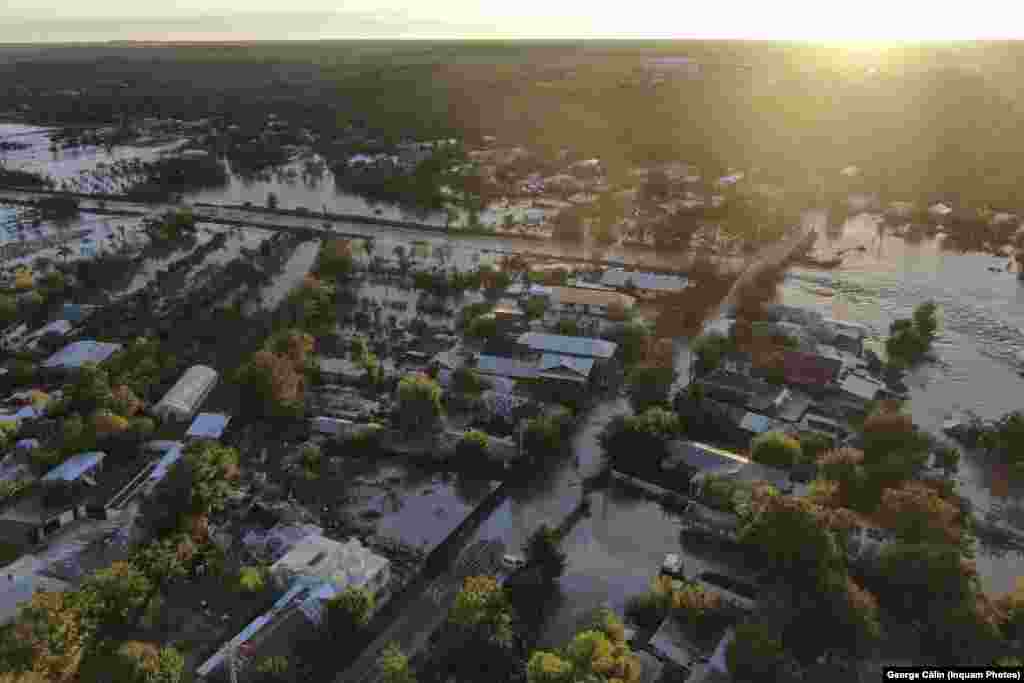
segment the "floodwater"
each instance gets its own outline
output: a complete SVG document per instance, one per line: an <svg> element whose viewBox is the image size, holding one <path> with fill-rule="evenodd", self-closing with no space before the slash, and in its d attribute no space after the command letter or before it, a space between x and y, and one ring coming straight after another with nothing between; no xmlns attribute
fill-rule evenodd
<svg viewBox="0 0 1024 683"><path fill-rule="evenodd" d="M863 246L867 249L848 253L841 268L831 271L792 269L780 289L782 303L816 309L826 316L864 324L871 329L873 341L882 344L892 320L909 316L915 306L933 299L940 308L940 336L934 346L937 359L914 370L906 380L911 396L909 410L918 425L937 434L945 417L967 409L989 419L1022 407L1018 402L1024 393L1024 379L1017 373L1016 354L1024 349L1024 285L1013 270L1007 271L1008 259L979 254L964 254L942 248L942 237L910 240L879 230L877 219L865 213L850 218L820 237L818 249L826 254L834 250ZM1019 525L1024 521L1024 492L1007 486L979 454L969 453L964 459L960 475L961 491L982 511L1006 494L1008 518ZM978 563L987 591L1000 594L1011 590L1024 564L1017 555L999 558L980 549Z"/></svg>
<svg viewBox="0 0 1024 683"><path fill-rule="evenodd" d="M859 214L824 232L817 247L823 253L863 246L865 251L848 251L842 267L829 271L793 268L780 288L781 302L816 309L828 316L868 325L875 343L882 343L892 320L909 315L914 306L931 299L941 309L941 334L936 346L937 361L924 364L908 378L912 398L910 410L918 424L934 433L948 414L967 409L991 418L1016 408L1024 385L1015 365L1016 354L1024 349L1024 288L1002 258L944 250L941 238L907 239L879 230L873 217ZM552 615L545 642L559 643L569 636L576 611L606 602L618 607L627 596L644 590L665 552L682 552L688 570L731 563L717 552L680 547L677 524L659 505L618 490L592 493L592 514L578 523L566 540L570 568L561 583L564 600ZM335 222L336 230L373 237L374 254L393 261L395 246L413 252L415 262L468 268L496 260L501 250L545 253L552 256L602 258L640 265L685 268L685 255L618 246L599 251L587 246L513 238L477 236L464 238L408 230ZM551 464L532 487L514 491L477 532L480 538L501 538L514 553L541 521L560 522L579 502L582 478L599 466L600 451L595 437L609 418L628 409L621 399L599 403L574 442L579 466L572 460ZM336 193L328 171L316 182L287 174L253 183L235 177L226 189L190 197L192 201L265 204L267 191L278 194L281 207L353 213L372 214L373 206ZM962 491L982 510L1007 492L1010 519L1024 520L1024 495L1010 488L976 454L967 454L960 476ZM273 308L302 279L315 259L316 243L305 243L288 259L282 274L258 294L263 307ZM1017 555L999 556L982 549L977 560L986 590L997 595L1012 589L1021 563ZM46 144L43 155L13 163L41 163L40 169L61 177L102 160L102 150L53 159ZM364 283L357 296L383 302L394 300L409 304L402 318L412 315L418 293L401 291L388 284ZM258 244L266 236L248 229L231 233L244 236L208 258L191 272ZM109 223L108 240L121 221L82 214L82 223L100 229ZM148 274L186 254L180 253L143 266ZM309 224L310 219L268 216L267 223ZM0 124L0 139L20 131ZM680 344L680 373L685 374L685 344ZM22 131L46 140L46 132ZM124 147L114 152L132 156Z"/></svg>
<svg viewBox="0 0 1024 683"><path fill-rule="evenodd" d="M0 159L10 169L38 173L52 177L59 185L65 181L73 181L81 177L83 172L95 170L99 164L111 165L119 161L135 159L147 162L157 159L160 155L181 145L183 141L150 147L118 146L108 149L92 146L84 146L50 151L50 129L9 123L0 123L0 140L30 145L24 149L0 151Z"/></svg>
<svg viewBox="0 0 1024 683"><path fill-rule="evenodd" d="M271 172L263 173L256 177L244 176L232 172L230 162L226 162L229 173L229 182L225 187L204 189L189 195L189 200L195 202L236 205L249 203L258 207L266 206L268 196L272 193L278 197L278 208L285 209L307 208L311 211L343 214L372 215L391 220L410 220L444 226L444 215L417 216L391 204L373 202L356 195L338 189L331 171L325 167L320 173L305 173L305 161L296 161ZM309 160L315 163L324 163L321 157L315 155Z"/></svg>

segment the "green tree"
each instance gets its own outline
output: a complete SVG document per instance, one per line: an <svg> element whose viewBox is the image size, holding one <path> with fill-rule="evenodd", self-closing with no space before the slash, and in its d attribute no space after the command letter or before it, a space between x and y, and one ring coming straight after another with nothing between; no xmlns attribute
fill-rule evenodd
<svg viewBox="0 0 1024 683"><path fill-rule="evenodd" d="M557 333L561 335L570 336L579 336L580 332L579 324L576 320L564 318L558 321L557 326Z"/></svg>
<svg viewBox="0 0 1024 683"><path fill-rule="evenodd" d="M962 558L960 549L956 546L943 545L894 543L884 546L879 556L877 574L882 582L877 589L888 609L914 619L923 618L932 608L962 604L977 595L977 573L973 565Z"/></svg>
<svg viewBox="0 0 1024 683"><path fill-rule="evenodd" d="M732 349L732 343L728 337L717 332L709 332L697 338L691 350L696 357L697 369L700 374L707 374L718 368L724 355Z"/></svg>
<svg viewBox="0 0 1024 683"><path fill-rule="evenodd" d="M498 332L498 327L496 318L492 315L481 315L473 319L467 330L467 335L473 339L484 341L494 338Z"/></svg>
<svg viewBox="0 0 1024 683"><path fill-rule="evenodd" d="M568 411L562 410L555 413L536 417L527 421L523 429L523 448L525 453L532 457L544 457L560 453L567 443L572 417Z"/></svg>
<svg viewBox="0 0 1024 683"><path fill-rule="evenodd" d="M672 439L677 438L681 430L680 418L673 412L660 407L652 407L637 416L617 416L608 424L599 436L599 441L603 448L607 457L614 459L623 458L637 462L638 457L649 465L657 465L665 457L667 444Z"/></svg>
<svg viewBox="0 0 1024 683"><path fill-rule="evenodd" d="M329 634L339 642L343 642L347 639L360 635L367 626L375 606L375 599L372 593L364 589L350 586L326 603L326 627Z"/></svg>
<svg viewBox="0 0 1024 683"><path fill-rule="evenodd" d="M137 641L128 641L121 644L114 652L112 658L101 659L109 668L96 672L95 682L115 680L126 683L180 683L184 674L184 658L178 651L170 647L162 648L155 644Z"/></svg>
<svg viewBox="0 0 1024 683"><path fill-rule="evenodd" d="M637 366L629 373L627 381L627 390L630 400L635 412L641 413L652 407L669 407L669 395L677 374L672 367L645 366Z"/></svg>
<svg viewBox="0 0 1024 683"><path fill-rule="evenodd" d="M459 457L467 459L470 462L478 462L486 458L488 454L489 438L486 433L478 430L470 430L463 435L456 447L456 451Z"/></svg>
<svg viewBox="0 0 1024 683"><path fill-rule="evenodd" d="M391 643L384 649L378 662L378 667L381 672L384 683L416 683L416 679L411 669L408 658L404 655L395 643Z"/></svg>
<svg viewBox="0 0 1024 683"><path fill-rule="evenodd" d="M524 310L528 319L539 319L543 317L547 308L547 301L542 297L532 297L525 302Z"/></svg>
<svg viewBox="0 0 1024 683"><path fill-rule="evenodd" d="M261 567L251 566L246 566L239 569L238 580L238 587L242 592L251 593L256 593L265 589L266 585L266 573Z"/></svg>
<svg viewBox="0 0 1024 683"><path fill-rule="evenodd" d="M5 326L16 320L18 313L17 301L14 296L6 295L0 295L0 325Z"/></svg>
<svg viewBox="0 0 1024 683"><path fill-rule="evenodd" d="M798 440L782 432L776 431L769 431L755 438L752 443L752 457L755 462L775 467L788 468L802 460L801 444Z"/></svg>
<svg viewBox="0 0 1024 683"><path fill-rule="evenodd" d="M788 496L767 494L755 502L747 523L740 533L741 542L760 552L778 572L812 592L831 572L843 570L846 564L840 547L832 533L824 523L823 510L809 501Z"/></svg>
<svg viewBox="0 0 1024 683"><path fill-rule="evenodd" d="M557 529L542 523L528 539L523 549L528 565L538 569L544 581L551 583L563 574L567 563L567 554L560 549L560 538Z"/></svg>
<svg viewBox="0 0 1024 683"><path fill-rule="evenodd" d="M436 424L442 413L441 402L441 390L438 384L426 375L417 373L405 376L400 382L398 388L398 403L397 416L399 424L407 431L418 431L431 428Z"/></svg>
<svg viewBox="0 0 1024 683"><path fill-rule="evenodd" d="M726 649L726 663L732 679L738 683L770 683L780 680L783 660L783 652L781 642L767 625L756 623L744 623L736 627L734 637Z"/></svg>
<svg viewBox="0 0 1024 683"><path fill-rule="evenodd" d="M478 396L485 390L491 386L490 382L482 377L474 370L465 366L461 366L452 373L452 380L451 384L452 390L458 393L471 396Z"/></svg>
<svg viewBox="0 0 1024 683"><path fill-rule="evenodd" d="M191 473L192 489L191 504L197 514L204 515L223 509L229 497L237 491L235 483L239 475L239 456L236 450L214 442L202 441L193 443L186 447L184 461Z"/></svg>
<svg viewBox="0 0 1024 683"><path fill-rule="evenodd" d="M83 617L93 630L104 636L111 635L133 625L146 604L154 586L144 572L128 562L119 561L111 564L108 568L96 572L83 584L82 591L89 598L85 601L88 606L83 612Z"/></svg>
<svg viewBox="0 0 1024 683"><path fill-rule="evenodd" d="M511 626L512 622L512 609L506 594L495 578L488 576L476 576L466 578L458 594L454 605L448 616L450 623L471 633L482 641L505 645L511 643L513 635Z"/></svg>
<svg viewBox="0 0 1024 683"><path fill-rule="evenodd" d="M619 346L619 351L623 364L629 367L640 361L646 352L652 336L651 329L645 324L636 320L626 323L616 335Z"/></svg>
<svg viewBox="0 0 1024 683"><path fill-rule="evenodd" d="M297 683L298 677L294 668L288 658L283 656L273 656L265 657L255 665L256 683Z"/></svg>

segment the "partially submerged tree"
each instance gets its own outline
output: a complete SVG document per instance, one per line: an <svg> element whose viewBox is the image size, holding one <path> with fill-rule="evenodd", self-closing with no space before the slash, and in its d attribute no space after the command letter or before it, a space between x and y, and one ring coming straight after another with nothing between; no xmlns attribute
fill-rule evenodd
<svg viewBox="0 0 1024 683"><path fill-rule="evenodd" d="M441 399L441 390L439 385L427 375L419 373L405 375L400 382L398 388L398 403L396 415L399 424L405 431L414 432L432 429L442 415Z"/></svg>

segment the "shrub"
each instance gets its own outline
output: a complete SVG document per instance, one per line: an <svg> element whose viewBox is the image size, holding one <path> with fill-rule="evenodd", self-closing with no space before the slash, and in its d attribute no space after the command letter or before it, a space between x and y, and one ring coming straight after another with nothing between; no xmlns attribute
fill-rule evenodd
<svg viewBox="0 0 1024 683"><path fill-rule="evenodd" d="M770 466L786 468L791 467L802 459L802 452L800 442L784 433L776 431L770 431L755 438L752 444L752 457L755 462Z"/></svg>

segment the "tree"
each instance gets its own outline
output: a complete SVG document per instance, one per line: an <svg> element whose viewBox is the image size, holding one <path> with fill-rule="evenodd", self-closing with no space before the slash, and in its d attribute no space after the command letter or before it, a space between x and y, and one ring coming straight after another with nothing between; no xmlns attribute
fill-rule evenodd
<svg viewBox="0 0 1024 683"><path fill-rule="evenodd" d="M456 453L460 458L464 458L470 462L478 462L485 459L488 455L489 439L488 435L484 432L477 430L470 430L463 435L456 447Z"/></svg>
<svg viewBox="0 0 1024 683"><path fill-rule="evenodd" d="M465 366L461 366L452 373L451 387L454 392L472 396L477 396L490 386L490 382L484 379L474 370Z"/></svg>
<svg viewBox="0 0 1024 683"><path fill-rule="evenodd" d="M305 369L293 360L269 351L257 351L236 373L234 380L244 388L243 397L251 410L257 414L269 417L296 416L301 414L304 409L304 397L306 384Z"/></svg>
<svg viewBox="0 0 1024 683"><path fill-rule="evenodd" d="M316 273L321 277L337 279L347 277L351 274L354 268L354 259L350 240L334 238L326 241L321 247L315 269Z"/></svg>
<svg viewBox="0 0 1024 683"><path fill-rule="evenodd" d="M905 543L947 543L956 545L961 542L962 530L960 522L961 512L959 507L941 497L935 489L921 482L906 482L897 488L887 489L883 492L878 516Z"/></svg>
<svg viewBox="0 0 1024 683"><path fill-rule="evenodd" d="M666 454L666 446L668 441L678 436L680 432L680 422L678 416L673 412L660 407L653 407L638 415L616 417L608 424L599 436L599 440L607 456L614 459L623 458L632 458L636 462L642 459L647 465L657 465Z"/></svg>
<svg viewBox="0 0 1024 683"><path fill-rule="evenodd" d="M238 580L238 587L242 592L249 593L257 593L263 590L266 586L266 579L265 572L262 568L254 566L246 566L239 569Z"/></svg>
<svg viewBox="0 0 1024 683"><path fill-rule="evenodd" d="M228 499L236 490L235 482L240 474L238 451L215 442L202 441L193 443L186 447L184 460L191 472L192 484L192 505L195 512L200 515L206 515L214 511L222 510L226 504Z"/></svg>
<svg viewBox="0 0 1024 683"><path fill-rule="evenodd" d="M512 619L511 605L505 592L493 576L472 576L465 579L448 618L451 623L485 642L503 645L510 644L513 636L511 627Z"/></svg>
<svg viewBox="0 0 1024 683"><path fill-rule="evenodd" d="M17 672L31 672L45 675L48 682L72 682L79 668L85 649L92 637L88 622L82 617L84 593L77 591L61 592L37 592L21 610L16 620L8 629L4 629L0 643L0 660L6 669Z"/></svg>
<svg viewBox="0 0 1024 683"><path fill-rule="evenodd" d="M913 477L927 463L930 441L926 435L917 430L910 417L900 413L891 407L884 406L865 420L863 428L863 442L864 464L879 495L882 488L896 485L905 480Z"/></svg>
<svg viewBox="0 0 1024 683"><path fill-rule="evenodd" d="M256 683L297 683L298 675L288 658L283 656L273 656L265 657L255 665Z"/></svg>
<svg viewBox="0 0 1024 683"><path fill-rule="evenodd" d="M776 570L807 591L814 591L830 572L843 569L845 562L839 545L831 532L824 523L824 512L820 507L806 500L768 493L759 495L753 503L748 522L739 535L741 542L760 552Z"/></svg>
<svg viewBox="0 0 1024 683"><path fill-rule="evenodd" d="M881 582L877 589L889 610L896 611L914 619L921 619L933 608L945 605L960 605L977 594L977 573L974 564L962 558L961 551L957 546L947 545L893 543L884 546L879 556L877 574Z"/></svg>
<svg viewBox="0 0 1024 683"><path fill-rule="evenodd" d="M15 297L7 295L0 295L0 325L7 325L14 321L17 317L18 313L17 301Z"/></svg>
<svg viewBox="0 0 1024 683"><path fill-rule="evenodd" d="M752 443L752 457L755 462L773 467L788 468L801 461L802 457L801 445L798 440L782 432L776 431L770 431L756 437Z"/></svg>
<svg viewBox="0 0 1024 683"><path fill-rule="evenodd" d="M86 602L88 606L83 612L83 618L90 624L90 628L104 636L133 625L148 601L154 586L145 573L132 564L124 561L116 561L107 568L96 572L84 584L82 590L89 597Z"/></svg>
<svg viewBox="0 0 1024 683"><path fill-rule="evenodd" d="M557 529L542 523L529 538L523 548L528 566L536 567L545 581L551 583L563 574L567 563L567 556L559 547L561 540Z"/></svg>
<svg viewBox="0 0 1024 683"><path fill-rule="evenodd" d="M416 679L411 669L408 658L404 655L395 643L391 643L384 649L378 662L378 667L381 672L384 683L416 683Z"/></svg>
<svg viewBox="0 0 1024 683"><path fill-rule="evenodd" d="M547 301L542 297L532 297L525 302L524 311L530 320L543 318L544 315L547 308Z"/></svg>
<svg viewBox="0 0 1024 683"><path fill-rule="evenodd" d="M550 456L561 452L566 443L571 425L571 414L563 410L555 413L536 417L527 421L523 430L523 449L529 456L534 458Z"/></svg>
<svg viewBox="0 0 1024 683"><path fill-rule="evenodd" d="M780 680L783 660L783 651L780 641L766 625L757 623L744 623L736 627L734 637L726 649L726 663L732 679L738 683L769 683Z"/></svg>
<svg viewBox="0 0 1024 683"><path fill-rule="evenodd" d="M801 454L802 462L807 463L813 463L817 461L819 457L832 448L834 441L833 437L819 432L810 431L800 433L798 438L801 448Z"/></svg>
<svg viewBox="0 0 1024 683"><path fill-rule="evenodd" d="M637 321L632 321L625 324L616 335L619 346L620 356L624 365L631 366L638 362L644 357L652 335L650 328L644 323Z"/></svg>
<svg viewBox="0 0 1024 683"><path fill-rule="evenodd" d="M415 431L432 428L440 417L442 413L440 400L441 394L440 386L428 376L420 373L406 375L400 382L398 388L398 404L397 417L402 428L408 431Z"/></svg>
<svg viewBox="0 0 1024 683"><path fill-rule="evenodd" d="M933 302L927 302L917 307L909 319L899 319L893 322L890 327L890 336L886 341L886 350L890 363L897 367L902 367L916 362L929 351L937 335L938 324L937 317L937 305Z"/></svg>
<svg viewBox="0 0 1024 683"><path fill-rule="evenodd" d="M111 657L101 657L90 666L82 667L91 670L89 676L85 680L98 682L115 680L126 683L180 683L184 673L184 657L174 648L162 648L155 644L137 641L128 641L123 643L113 652Z"/></svg>
<svg viewBox="0 0 1024 683"><path fill-rule="evenodd" d="M718 368L724 355L732 349L732 343L728 337L717 332L709 332L697 338L691 350L696 357L698 373L707 374Z"/></svg>
<svg viewBox="0 0 1024 683"><path fill-rule="evenodd" d="M941 445L935 449L935 458L936 466L942 469L946 477L950 477L958 472L961 454L957 448Z"/></svg>
<svg viewBox="0 0 1024 683"><path fill-rule="evenodd" d="M567 318L563 318L558 321L557 326L557 333L561 335L570 336L579 336L580 332L579 323L575 320Z"/></svg>
<svg viewBox="0 0 1024 683"><path fill-rule="evenodd" d="M482 341L494 338L498 332L497 319L492 315L481 315L472 320L468 327L467 334L471 338Z"/></svg>
<svg viewBox="0 0 1024 683"><path fill-rule="evenodd" d="M348 639L361 635L368 624L375 606L375 599L372 593L364 589L350 586L326 603L326 624L327 632L338 642L344 642Z"/></svg>
<svg viewBox="0 0 1024 683"><path fill-rule="evenodd" d="M539 650L531 654L527 667L527 678L530 683L588 683L593 682L638 683L642 672L639 659L634 655L625 640L624 627L617 617L607 611L601 611L592 626L576 634L563 650L555 652Z"/></svg>

